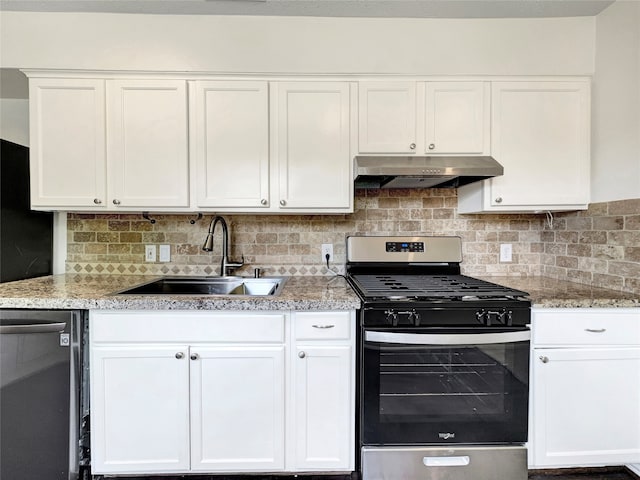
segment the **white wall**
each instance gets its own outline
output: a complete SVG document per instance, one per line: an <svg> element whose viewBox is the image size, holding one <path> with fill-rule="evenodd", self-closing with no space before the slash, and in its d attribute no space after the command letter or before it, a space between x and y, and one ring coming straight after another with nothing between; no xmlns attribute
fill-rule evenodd
<svg viewBox="0 0 640 480"><path fill-rule="evenodd" d="M619 0L596 17L596 70L593 80L593 93L592 114L593 120L592 143L592 202L599 202L635 198L640 198L640 2L633 0Z"/></svg>
<svg viewBox="0 0 640 480"><path fill-rule="evenodd" d="M0 138L22 145L29 146L29 109L28 100L24 99L14 99L0 98Z"/></svg>
<svg viewBox="0 0 640 480"><path fill-rule="evenodd" d="M2 12L0 19L0 66L18 68L104 69L266 73L349 73L535 75L591 75L594 70L594 47L595 17L519 19L411 19L162 15Z"/></svg>

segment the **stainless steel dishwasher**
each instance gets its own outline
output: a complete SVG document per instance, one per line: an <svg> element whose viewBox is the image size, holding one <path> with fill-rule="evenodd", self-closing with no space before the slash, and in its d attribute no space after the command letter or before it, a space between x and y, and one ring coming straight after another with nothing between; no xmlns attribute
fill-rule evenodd
<svg viewBox="0 0 640 480"><path fill-rule="evenodd" d="M0 311L0 477L4 480L75 480L78 476L78 439L81 320L81 313L76 311L4 310Z"/></svg>

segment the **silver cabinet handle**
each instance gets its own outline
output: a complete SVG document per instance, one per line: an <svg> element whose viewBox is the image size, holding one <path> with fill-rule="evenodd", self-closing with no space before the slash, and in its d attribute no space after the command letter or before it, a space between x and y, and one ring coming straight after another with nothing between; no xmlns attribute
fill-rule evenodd
<svg viewBox="0 0 640 480"><path fill-rule="evenodd" d="M194 353L190 355L190 359L192 360L196 360L199 359L199 355L196 353Z"/></svg>
<svg viewBox="0 0 640 480"><path fill-rule="evenodd" d="M184 353L182 352L178 352L175 354L175 358L177 359L181 359L184 358Z"/></svg>
<svg viewBox="0 0 640 480"><path fill-rule="evenodd" d="M328 329L333 328L336 326L334 325L312 325L313 328L322 329Z"/></svg>
<svg viewBox="0 0 640 480"><path fill-rule="evenodd" d="M416 146L416 144L415 143L411 143L409 147L411 148L409 149L415 150Z"/></svg>
<svg viewBox="0 0 640 480"><path fill-rule="evenodd" d="M267 205L268 201L265 199L261 199L260 203L262 204L260 205Z"/></svg>
<svg viewBox="0 0 640 480"><path fill-rule="evenodd" d="M279 203L281 206L285 206L286 204L286 200L282 199L282 201L281 199Z"/></svg>
<svg viewBox="0 0 640 480"><path fill-rule="evenodd" d="M428 149L431 150L435 149L435 144L431 143L430 145L429 143Z"/></svg>
<svg viewBox="0 0 640 480"><path fill-rule="evenodd" d="M549 362L549 358L546 356L540 356L539 358L542 363L546 363L545 364Z"/></svg>
<svg viewBox="0 0 640 480"><path fill-rule="evenodd" d="M117 199L114 199L113 202L114 205L120 205L121 202Z"/></svg>
<svg viewBox="0 0 640 480"><path fill-rule="evenodd" d="M497 197L495 200L496 203L502 203L503 200L502 197Z"/></svg>
<svg viewBox="0 0 640 480"><path fill-rule="evenodd" d="M592 329L588 328L584 330L587 332L594 333L603 333L607 330L605 328L597 329Z"/></svg>
<svg viewBox="0 0 640 480"><path fill-rule="evenodd" d="M365 341L390 344L440 345L473 345L503 343L511 343L530 340L532 333L528 330L523 331L494 333L468 334L423 334L370 331L365 331Z"/></svg>
<svg viewBox="0 0 640 480"><path fill-rule="evenodd" d="M304 351L302 351L298 353L299 358L305 358L306 354Z"/></svg>
<svg viewBox="0 0 640 480"><path fill-rule="evenodd" d="M100 204L103 202L100 199L96 198L94 198L93 203L96 204Z"/></svg>

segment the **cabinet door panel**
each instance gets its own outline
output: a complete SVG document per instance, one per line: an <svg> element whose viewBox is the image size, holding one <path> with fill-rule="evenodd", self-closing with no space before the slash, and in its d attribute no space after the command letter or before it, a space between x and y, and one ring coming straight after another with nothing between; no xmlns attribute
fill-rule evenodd
<svg viewBox="0 0 640 480"><path fill-rule="evenodd" d="M159 346L113 347L93 347L91 359L91 425L92 469L95 474L119 473L189 472L189 372L188 347L184 345L163 345ZM182 358L175 358L181 352Z"/></svg>
<svg viewBox="0 0 640 480"><path fill-rule="evenodd" d="M295 430L295 467L300 470L309 469L346 470L350 469L350 459L353 446L352 440L351 375L351 346L330 346L298 345L294 360Z"/></svg>
<svg viewBox="0 0 640 480"><path fill-rule="evenodd" d="M191 361L191 389L192 470L217 472L248 471L274 471L284 469L284 346L263 347L192 347L191 354L198 357Z"/></svg>
<svg viewBox="0 0 640 480"><path fill-rule="evenodd" d="M105 80L85 79L45 79L35 78L30 80L30 127L31 149L30 154L31 176L31 202L33 207L104 207L106 203L105 102Z"/></svg>
<svg viewBox="0 0 640 480"><path fill-rule="evenodd" d="M416 82L359 82L359 153L403 153L412 154L416 152L417 131L416 120Z"/></svg>
<svg viewBox="0 0 640 480"><path fill-rule="evenodd" d="M352 180L349 136L350 128L350 87L348 83L332 82L303 82L298 83L278 83L277 137L279 194L278 202L281 209L311 208L324 209L349 209L352 200L351 195Z"/></svg>
<svg viewBox="0 0 640 480"><path fill-rule="evenodd" d="M504 175L491 180L491 206L532 206L586 204L589 199L589 120L589 93L587 83L556 82L495 82L492 88L492 154L504 168Z"/></svg>
<svg viewBox="0 0 640 480"><path fill-rule="evenodd" d="M614 465L640 461L640 348L565 348L561 349L535 349L533 361L533 410L535 467L551 466ZM541 359L548 360L544 364Z"/></svg>
<svg viewBox="0 0 640 480"><path fill-rule="evenodd" d="M197 202L199 207L248 207L267 208L269 204L269 163L268 86L267 82L245 82L195 81L196 141Z"/></svg>
<svg viewBox="0 0 640 480"><path fill-rule="evenodd" d="M189 202L188 187L188 159L186 82L181 80L113 80L108 82L109 120L108 144L110 161L109 182L111 207L187 207Z"/></svg>
<svg viewBox="0 0 640 480"><path fill-rule="evenodd" d="M486 154L489 148L489 108L488 101L490 93L488 82L427 82L425 88L425 117L426 139L424 152L430 154L466 154L477 155Z"/></svg>

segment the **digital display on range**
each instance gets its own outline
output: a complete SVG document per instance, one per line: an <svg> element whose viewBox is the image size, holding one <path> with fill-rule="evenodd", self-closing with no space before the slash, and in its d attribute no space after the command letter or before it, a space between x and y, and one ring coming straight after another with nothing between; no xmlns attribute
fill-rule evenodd
<svg viewBox="0 0 640 480"><path fill-rule="evenodd" d="M424 242L386 242L386 252L424 252Z"/></svg>

